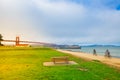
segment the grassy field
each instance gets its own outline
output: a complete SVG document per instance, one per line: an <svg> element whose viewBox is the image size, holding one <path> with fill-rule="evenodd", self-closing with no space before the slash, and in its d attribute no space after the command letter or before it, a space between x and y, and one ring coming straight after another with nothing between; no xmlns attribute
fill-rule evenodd
<svg viewBox="0 0 120 80"><path fill-rule="evenodd" d="M64 54L60 52L58 52L52 49L46 48L20 48L4 47L0 47L0 80L120 80L120 71L116 69L112 68L97 61L86 61L72 56L67 54ZM55 57L53 56L69 56L70 58L70 60L72 60L78 63L78 65L59 66L55 66L47 67L43 66L43 62L47 62L51 61L51 57ZM87 69L87 71L81 70L80 69L82 68Z"/></svg>

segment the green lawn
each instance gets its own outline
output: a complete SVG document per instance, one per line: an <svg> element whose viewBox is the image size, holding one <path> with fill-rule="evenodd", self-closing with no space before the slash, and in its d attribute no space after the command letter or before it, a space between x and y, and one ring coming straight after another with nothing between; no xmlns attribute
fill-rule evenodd
<svg viewBox="0 0 120 80"><path fill-rule="evenodd" d="M5 47L0 47L0 80L120 80L120 71L116 69L110 67L99 62L95 61L86 61L72 56L67 54L64 54L60 52L58 52L52 49L46 48L19 48ZM55 57L53 56L70 56L70 60L72 60L78 63L78 65L59 66L55 66L47 67L43 66L43 62L46 62L51 61L51 57ZM84 68L88 70L86 71L81 71L80 68Z"/></svg>

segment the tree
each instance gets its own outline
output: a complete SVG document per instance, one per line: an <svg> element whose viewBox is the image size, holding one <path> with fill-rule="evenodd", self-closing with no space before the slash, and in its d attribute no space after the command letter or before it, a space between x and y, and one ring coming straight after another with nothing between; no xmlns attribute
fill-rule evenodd
<svg viewBox="0 0 120 80"><path fill-rule="evenodd" d="M0 33L0 42L0 46L4 46L3 45L1 42L2 41L3 41L2 37L3 37Z"/></svg>

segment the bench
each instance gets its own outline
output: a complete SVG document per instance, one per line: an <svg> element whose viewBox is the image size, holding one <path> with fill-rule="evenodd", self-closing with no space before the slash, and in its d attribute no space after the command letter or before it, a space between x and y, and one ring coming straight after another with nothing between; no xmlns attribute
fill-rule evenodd
<svg viewBox="0 0 120 80"><path fill-rule="evenodd" d="M52 61L54 64L59 63L63 63L68 64L69 62L68 58L70 58L68 56L64 56L62 57L52 57Z"/></svg>

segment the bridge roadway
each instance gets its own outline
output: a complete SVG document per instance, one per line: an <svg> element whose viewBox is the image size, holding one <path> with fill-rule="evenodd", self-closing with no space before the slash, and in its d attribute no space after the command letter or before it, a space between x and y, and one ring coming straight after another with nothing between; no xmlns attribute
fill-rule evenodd
<svg viewBox="0 0 120 80"><path fill-rule="evenodd" d="M18 42L27 43L31 43L40 44L51 45L52 43L39 42L29 41L20 41ZM16 40L3 40L3 42L16 42Z"/></svg>

